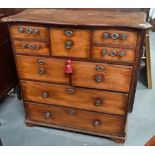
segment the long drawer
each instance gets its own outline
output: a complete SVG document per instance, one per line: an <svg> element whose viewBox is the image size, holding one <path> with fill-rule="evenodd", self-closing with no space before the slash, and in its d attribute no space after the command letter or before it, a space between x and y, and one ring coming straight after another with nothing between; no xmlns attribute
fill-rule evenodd
<svg viewBox="0 0 155 155"><path fill-rule="evenodd" d="M30 103L26 103L27 116L27 120L32 121L34 121L42 124L42 123L51 125L55 125L63 127L68 127L74 129L78 129L86 131L89 131L104 134L118 135L122 135L124 132L123 133L124 127L124 117L118 116L113 116L105 114L102 114L94 112L90 112L82 110L67 108L62 107L58 106L51 106L42 104Z"/></svg>
<svg viewBox="0 0 155 155"><path fill-rule="evenodd" d="M22 81L21 84L22 84L24 100L29 101L44 103L49 104L60 105L70 107L77 108L94 111L101 112L109 113L119 115L124 115L125 113L126 108L127 104L127 100L128 94L110 92L106 91L101 91L97 90L89 89L78 88L55 84L49 84L34 82L26 81Z"/></svg>
<svg viewBox="0 0 155 155"><path fill-rule="evenodd" d="M72 82L73 86L76 86L92 88L108 90L123 92L128 92L130 87L131 78L132 72L132 67L130 66L114 65L111 64L97 63L86 62L72 61L72 66L73 70L72 77ZM17 56L17 61L20 78L33 80L46 81L58 83L64 83L68 84L69 80L68 75L65 74L66 60L55 59L51 58L32 57L24 56Z"/></svg>

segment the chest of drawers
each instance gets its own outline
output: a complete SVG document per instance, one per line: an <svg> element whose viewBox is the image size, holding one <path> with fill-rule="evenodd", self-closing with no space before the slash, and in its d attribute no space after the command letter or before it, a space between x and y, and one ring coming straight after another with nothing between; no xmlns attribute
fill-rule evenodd
<svg viewBox="0 0 155 155"><path fill-rule="evenodd" d="M145 30L149 28L149 24L145 23L145 14L141 13L123 13L118 12L114 14L111 12L93 10L59 9L29 9L17 15L6 18L2 20L9 23L10 33L12 40L18 73L22 90L26 113L26 125L40 125L80 132L101 136L123 143L125 141L126 133L127 116L129 107L133 104L139 68L142 45L144 40Z"/></svg>

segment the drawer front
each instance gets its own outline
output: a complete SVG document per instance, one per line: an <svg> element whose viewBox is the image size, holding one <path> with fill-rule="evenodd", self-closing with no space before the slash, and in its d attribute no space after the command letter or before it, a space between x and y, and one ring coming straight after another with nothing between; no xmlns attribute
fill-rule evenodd
<svg viewBox="0 0 155 155"><path fill-rule="evenodd" d="M51 36L52 54L54 56L62 56L67 57L69 52L69 55L72 57L84 58L88 58L89 56L89 50L90 36L90 32L89 30L65 29L51 29Z"/></svg>
<svg viewBox="0 0 155 155"><path fill-rule="evenodd" d="M48 42L49 38L48 40L49 36L49 32L47 28L45 27L36 26L26 25L12 25L11 28L11 32L13 39L19 39L32 40L39 41Z"/></svg>
<svg viewBox="0 0 155 155"><path fill-rule="evenodd" d="M132 64L134 60L135 54L135 50L123 49L119 48L115 48L101 47L94 46L93 49L93 54L92 56L94 60L102 60L100 61L104 60L102 61L106 60L112 62L123 62L130 63Z"/></svg>
<svg viewBox="0 0 155 155"><path fill-rule="evenodd" d="M35 55L42 55L49 56L49 48L47 43L36 42L20 41L14 40L14 48L16 53L26 54Z"/></svg>
<svg viewBox="0 0 155 155"><path fill-rule="evenodd" d="M110 90L114 91L127 92L129 91L131 78L132 72L132 67L130 66L115 65L99 63L80 62L74 61L73 63L73 67L72 82L73 86L80 86L84 87L101 89Z"/></svg>
<svg viewBox="0 0 155 155"><path fill-rule="evenodd" d="M130 48L135 49L137 40L137 32L122 31L118 30L95 30L93 33L93 43L96 45L101 44L116 45L120 47L124 46Z"/></svg>
<svg viewBox="0 0 155 155"><path fill-rule="evenodd" d="M69 82L68 75L66 75L64 71L65 69L66 63L64 60L50 59L43 58L39 57L19 56L16 56L17 63L18 67L18 71L20 76L20 78L32 80L46 81L60 83L65 83L67 84Z"/></svg>
<svg viewBox="0 0 155 155"><path fill-rule="evenodd" d="M47 84L35 82L22 81L22 85L24 98L27 101L39 102L48 104L52 104L65 106L70 107L77 108L94 111L100 112L111 113L111 114L124 115L125 113L126 108L127 104L127 94L109 92L105 91L101 91L88 89L76 88L67 86L51 84Z"/></svg>
<svg viewBox="0 0 155 155"><path fill-rule="evenodd" d="M103 114L75 109L66 108L62 107L54 106L49 106L40 104L30 103L26 103L27 105L27 110L28 116L27 114L28 120L29 120L47 124L62 126L67 127L84 130L86 131L90 131L99 133L104 134L121 135L123 132L124 121L123 117L118 116L114 116Z"/></svg>

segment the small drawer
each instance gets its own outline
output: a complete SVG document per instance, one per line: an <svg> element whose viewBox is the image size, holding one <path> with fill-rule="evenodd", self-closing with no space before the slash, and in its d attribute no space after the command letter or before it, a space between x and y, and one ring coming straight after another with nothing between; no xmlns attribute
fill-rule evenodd
<svg viewBox="0 0 155 155"><path fill-rule="evenodd" d="M57 56L68 57L69 54L70 56L71 57L83 58L87 58L89 57L89 53L90 35L90 31L88 30L69 29L68 29L54 28L50 30L51 36L52 54L53 56Z"/></svg>
<svg viewBox="0 0 155 155"><path fill-rule="evenodd" d="M134 61L135 54L135 50L123 49L119 48L115 48L101 47L94 46L93 48L93 52L92 57L94 60L98 60L103 61L101 60L105 61L104 60L111 62L124 62L132 64Z"/></svg>
<svg viewBox="0 0 155 155"><path fill-rule="evenodd" d="M35 55L42 55L49 56L49 47L47 43L36 42L20 41L14 40L14 48L16 53L24 54Z"/></svg>
<svg viewBox="0 0 155 155"><path fill-rule="evenodd" d="M114 91L125 92L129 92L130 85L132 72L132 68L131 66L115 65L109 64L97 63L83 62L73 61L72 66L73 66L72 81L72 85L75 86L79 86L91 88L101 89Z"/></svg>
<svg viewBox="0 0 155 155"><path fill-rule="evenodd" d="M78 88L66 86L55 84L48 84L35 82L23 81L20 83L22 84L24 100L28 101L39 102L48 104L52 104L70 107L83 109L88 110L113 114L120 115L125 115L125 112L127 104L127 100L128 94L110 92L106 91L102 91L90 89Z"/></svg>
<svg viewBox="0 0 155 155"><path fill-rule="evenodd" d="M85 131L90 131L96 133L105 134L118 135L122 135L124 132L124 117L118 116L114 116L106 114L103 114L81 110L69 108L65 108L60 106L55 106L40 104L30 103L26 103L27 117L28 120L37 122L43 124L51 125L55 125L63 127L67 127L73 129L79 129Z"/></svg>
<svg viewBox="0 0 155 155"><path fill-rule="evenodd" d="M102 46L107 45L114 46L118 45L117 46L122 48L123 47L132 48L130 49L135 49L137 40L137 32L133 31L128 31L116 30L112 30L106 29L108 30L94 30L93 35L93 41L94 45L98 45Z"/></svg>
<svg viewBox="0 0 155 155"><path fill-rule="evenodd" d="M65 71L66 62L63 60L45 58L39 57L21 56L17 55L19 56L16 56L16 62L17 60L18 69L17 67L19 74L20 78L24 79L35 80L51 82L62 83L68 84L69 82L68 75L66 75L64 69Z"/></svg>
<svg viewBox="0 0 155 155"><path fill-rule="evenodd" d="M48 34L49 32L47 28L45 27L36 26L26 25L12 25L11 28L11 34L13 39L17 39L32 40L39 41L48 42L49 34Z"/></svg>

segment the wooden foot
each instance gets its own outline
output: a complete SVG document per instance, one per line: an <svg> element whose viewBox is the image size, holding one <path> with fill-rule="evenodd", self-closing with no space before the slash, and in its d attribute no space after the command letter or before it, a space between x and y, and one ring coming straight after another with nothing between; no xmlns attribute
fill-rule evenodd
<svg viewBox="0 0 155 155"><path fill-rule="evenodd" d="M24 124L28 127L34 127L34 124L30 123L25 122L27 123Z"/></svg>
<svg viewBox="0 0 155 155"><path fill-rule="evenodd" d="M124 144L125 142L125 138L123 139L113 138L111 138L109 139L119 144Z"/></svg>

